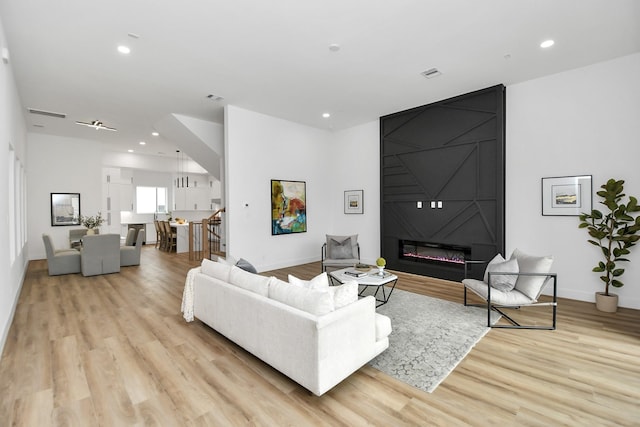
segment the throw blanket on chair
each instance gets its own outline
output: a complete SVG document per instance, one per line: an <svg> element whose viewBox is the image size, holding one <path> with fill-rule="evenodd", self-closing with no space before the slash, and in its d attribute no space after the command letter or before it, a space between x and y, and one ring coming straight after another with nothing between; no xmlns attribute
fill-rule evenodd
<svg viewBox="0 0 640 427"><path fill-rule="evenodd" d="M188 322L194 321L194 312L193 289L193 285L195 274L200 272L201 267L197 267L189 270L186 277L184 289L183 294L181 310L183 314L184 319Z"/></svg>

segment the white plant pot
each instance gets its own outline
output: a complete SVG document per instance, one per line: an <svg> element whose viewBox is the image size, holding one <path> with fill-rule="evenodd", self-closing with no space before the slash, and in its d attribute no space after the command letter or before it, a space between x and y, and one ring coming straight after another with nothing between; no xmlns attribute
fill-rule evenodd
<svg viewBox="0 0 640 427"><path fill-rule="evenodd" d="M93 235L95 234L95 230L93 229L88 229L87 231L87 235Z"/></svg>
<svg viewBox="0 0 640 427"><path fill-rule="evenodd" d="M618 303L618 295L610 293L607 297L604 292L596 292L595 296L596 300L596 307L599 311L608 312L612 313L617 311Z"/></svg>

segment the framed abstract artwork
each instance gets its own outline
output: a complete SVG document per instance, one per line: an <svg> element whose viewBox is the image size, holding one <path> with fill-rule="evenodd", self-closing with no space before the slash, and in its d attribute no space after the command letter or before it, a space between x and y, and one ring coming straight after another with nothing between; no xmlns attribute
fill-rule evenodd
<svg viewBox="0 0 640 427"><path fill-rule="evenodd" d="M302 181L271 180L271 229L272 235L288 234L306 232L307 228L306 201L306 183Z"/></svg>
<svg viewBox="0 0 640 427"><path fill-rule="evenodd" d="M592 175L583 175L581 176L571 176L542 178L542 215L547 216L578 216L584 212L591 212L592 208Z"/></svg>
<svg viewBox="0 0 640 427"><path fill-rule="evenodd" d="M80 225L80 193L50 193L51 213L51 226L65 226Z"/></svg>
<svg viewBox="0 0 640 427"><path fill-rule="evenodd" d="M350 190L344 192L344 214L363 214L363 190Z"/></svg>

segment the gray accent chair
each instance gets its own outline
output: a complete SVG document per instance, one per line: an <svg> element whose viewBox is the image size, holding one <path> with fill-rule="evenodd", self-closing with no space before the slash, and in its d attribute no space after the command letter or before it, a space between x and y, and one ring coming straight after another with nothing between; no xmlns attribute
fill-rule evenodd
<svg viewBox="0 0 640 427"><path fill-rule="evenodd" d="M88 276L112 273L120 272L120 234L105 234L103 235L86 235L82 241L83 243L81 251L81 271L84 276Z"/></svg>
<svg viewBox="0 0 640 427"><path fill-rule="evenodd" d="M120 266L130 266L139 265L140 263L141 248L142 248L145 236L145 230L141 230L137 232L137 238L135 242L131 242L131 244L126 244L120 248ZM133 231L135 236L136 229L130 229L128 235Z"/></svg>
<svg viewBox="0 0 640 427"><path fill-rule="evenodd" d="M135 245L136 233L137 230L133 228L129 228L125 240L125 246L133 246Z"/></svg>
<svg viewBox="0 0 640 427"><path fill-rule="evenodd" d="M53 244L51 237L47 234L42 235L45 247L47 259L49 275L59 275L75 273L79 273L81 270L81 259L80 252L74 249L64 249L56 250Z"/></svg>
<svg viewBox="0 0 640 427"><path fill-rule="evenodd" d="M325 272L327 267L342 268L351 267L360 262L360 248L357 241L358 235L342 236L330 235L326 235L326 243L324 243L321 250L322 272Z"/></svg>

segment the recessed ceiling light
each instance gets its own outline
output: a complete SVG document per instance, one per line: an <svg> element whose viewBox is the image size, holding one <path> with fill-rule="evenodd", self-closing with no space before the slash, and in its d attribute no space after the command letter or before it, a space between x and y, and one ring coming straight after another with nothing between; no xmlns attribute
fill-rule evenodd
<svg viewBox="0 0 640 427"><path fill-rule="evenodd" d="M146 145L146 142L145 141L141 141L140 140L139 145Z"/></svg>
<svg viewBox="0 0 640 427"><path fill-rule="evenodd" d="M335 52L339 51L341 47L340 46L339 44L334 43L329 45L329 49L331 52Z"/></svg>
<svg viewBox="0 0 640 427"><path fill-rule="evenodd" d="M329 113L323 113L322 116L324 118L328 118L332 115Z"/></svg>
<svg viewBox="0 0 640 427"><path fill-rule="evenodd" d="M159 136L159 133L157 132L152 132L151 135L154 136Z"/></svg>
<svg viewBox="0 0 640 427"><path fill-rule="evenodd" d="M433 78L442 75L442 73L436 68L431 68L421 73L421 75L425 77L426 78Z"/></svg>
<svg viewBox="0 0 640 427"><path fill-rule="evenodd" d="M540 45L541 48L548 48L554 45L555 41L550 39L548 40L543 41Z"/></svg>
<svg viewBox="0 0 640 427"><path fill-rule="evenodd" d="M130 48L126 46L122 45L119 45L117 49L120 53L125 54L129 54L130 52Z"/></svg>
<svg viewBox="0 0 640 427"><path fill-rule="evenodd" d="M133 153L135 151L133 149L129 149L127 150L129 153Z"/></svg>

